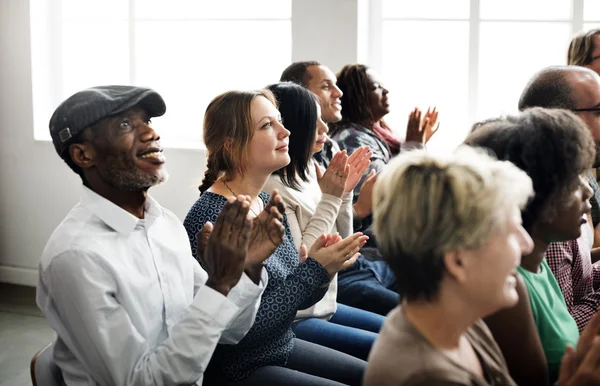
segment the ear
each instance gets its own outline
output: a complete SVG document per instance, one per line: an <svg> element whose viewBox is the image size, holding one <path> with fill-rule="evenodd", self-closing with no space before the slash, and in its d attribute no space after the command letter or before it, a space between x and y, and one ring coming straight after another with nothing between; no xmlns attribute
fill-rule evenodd
<svg viewBox="0 0 600 386"><path fill-rule="evenodd" d="M232 152L232 139L231 137L227 137L224 142L224 147L227 152L230 153Z"/></svg>
<svg viewBox="0 0 600 386"><path fill-rule="evenodd" d="M459 251L450 251L445 253L443 257L445 267L450 276L455 280L460 283L464 282L467 278L467 258L463 251L457 250Z"/></svg>
<svg viewBox="0 0 600 386"><path fill-rule="evenodd" d="M75 164L83 169L88 169L94 166L95 152L91 144L87 143L78 143L70 145L68 150L72 160Z"/></svg>

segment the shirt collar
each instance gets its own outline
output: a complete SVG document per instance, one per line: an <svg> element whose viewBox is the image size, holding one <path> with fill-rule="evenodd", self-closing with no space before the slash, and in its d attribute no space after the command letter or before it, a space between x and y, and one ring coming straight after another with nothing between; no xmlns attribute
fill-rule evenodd
<svg viewBox="0 0 600 386"><path fill-rule="evenodd" d="M124 236L126 236L132 232L141 220L117 205L96 193L84 185L81 197L81 204L88 209L109 227ZM144 205L145 217L146 226L150 226L154 220L162 214L162 208L152 197L148 196Z"/></svg>

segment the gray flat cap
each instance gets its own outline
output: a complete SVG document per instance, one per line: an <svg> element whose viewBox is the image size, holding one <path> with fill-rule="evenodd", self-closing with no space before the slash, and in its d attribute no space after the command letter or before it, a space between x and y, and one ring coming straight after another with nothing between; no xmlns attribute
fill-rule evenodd
<svg viewBox="0 0 600 386"><path fill-rule="evenodd" d="M51 117L49 125L51 137L57 153L61 156L68 147L74 137L86 128L99 121L122 112L136 106L144 108L151 118L163 115L166 110L166 106L161 96L155 91L151 89L132 86L125 86L113 85L111 86L102 86L90 88L76 93L60 104Z"/></svg>

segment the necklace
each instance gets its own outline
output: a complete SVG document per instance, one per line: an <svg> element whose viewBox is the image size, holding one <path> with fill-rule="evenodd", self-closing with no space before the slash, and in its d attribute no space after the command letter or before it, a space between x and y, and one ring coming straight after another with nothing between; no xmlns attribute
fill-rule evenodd
<svg viewBox="0 0 600 386"><path fill-rule="evenodd" d="M225 187L236 197L237 197L237 195L228 185L224 180L221 180ZM258 216L258 214L252 209L252 205L250 205L249 209L257 218ZM261 201L259 197L259 202L262 202L262 199Z"/></svg>

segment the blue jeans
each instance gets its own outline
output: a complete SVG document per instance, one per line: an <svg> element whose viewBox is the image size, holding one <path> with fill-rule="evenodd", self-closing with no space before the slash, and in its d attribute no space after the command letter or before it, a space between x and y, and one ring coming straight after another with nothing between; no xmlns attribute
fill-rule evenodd
<svg viewBox="0 0 600 386"><path fill-rule="evenodd" d="M396 278L386 261L372 261L367 259L361 255L355 263L350 267L338 273L338 291L337 298L338 302L357 308L379 314L385 316L394 308L399 304L400 297L396 290Z"/></svg>
<svg viewBox="0 0 600 386"><path fill-rule="evenodd" d="M292 328L297 338L324 346L353 356L360 359L366 360L373 344L384 321L384 317L373 313L344 305L338 303L337 310L329 321L316 318L309 318L293 323Z"/></svg>

